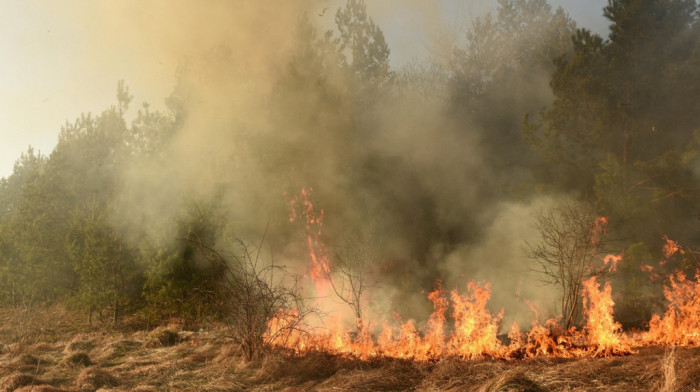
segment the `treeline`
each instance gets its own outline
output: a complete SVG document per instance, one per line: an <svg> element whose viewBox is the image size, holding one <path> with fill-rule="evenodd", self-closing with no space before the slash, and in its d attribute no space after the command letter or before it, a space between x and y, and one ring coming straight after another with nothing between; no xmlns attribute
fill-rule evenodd
<svg viewBox="0 0 700 392"><path fill-rule="evenodd" d="M655 265L663 256L664 236L679 241L686 250L656 270L696 269L700 205L700 118L695 107L700 97L700 21L694 0L612 0L604 11L611 24L607 39L577 27L562 9L553 10L544 0L499 0L496 13L475 19L453 40L434 46L430 62L393 69L389 61L390 48L361 0L350 0L335 13L336 31L319 33L308 16L300 16L288 62L278 68L255 115L266 120L239 122L225 113L227 100L239 86L225 81L228 74L238 72L236 52L217 46L182 67L164 113L141 107L130 125L125 119L132 100L126 85L118 84L116 105L97 115L85 115L62 128L57 146L47 157L29 148L16 162L13 173L0 181L0 302L5 305L46 304L61 300L92 314L116 319L138 311L155 322L174 316L200 320L217 316L209 295L220 277L191 237L222 249L233 248L232 238L264 239L278 258L306 262L304 253L289 243L305 243L300 228L289 223L284 197L304 187L314 188L313 200L326 211L324 235L332 247L348 235L381 244L373 257L376 273L401 296L427 289L443 273L437 260L461 246L479 243L486 235L484 227L498 212L501 201L522 202L544 195L569 195L593 205L606 218L623 256L616 280L619 314L632 326L648 320L651 305L661 301L660 281L650 282L644 265ZM187 163L203 173L199 181L216 182L201 193L189 178L161 178L173 172L158 169L179 164L176 149L187 137L205 145L237 147L217 162ZM134 171L158 184L186 181L177 197L159 198L135 185ZM201 122L202 108L211 98L227 123ZM165 211L176 218L156 224L133 210ZM221 133L206 133L206 124L227 128Z"/></svg>

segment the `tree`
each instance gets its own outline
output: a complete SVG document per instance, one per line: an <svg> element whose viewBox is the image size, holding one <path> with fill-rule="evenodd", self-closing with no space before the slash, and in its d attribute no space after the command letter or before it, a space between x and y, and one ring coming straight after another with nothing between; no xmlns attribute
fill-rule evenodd
<svg viewBox="0 0 700 392"><path fill-rule="evenodd" d="M80 282L79 290L75 298L79 306L87 310L90 323L92 320L92 315L96 310L100 315L105 308L112 312L112 322L116 324L119 318L131 301L138 297L140 285L140 270L136 267L134 250L128 246L122 235L109 224L109 217L105 206L100 206L97 202L93 202L82 211L76 210L71 225L71 229L67 241L67 248Z"/></svg>
<svg viewBox="0 0 700 392"><path fill-rule="evenodd" d="M604 256L609 252L609 242L607 234L607 219L596 214L594 209L584 204L565 203L546 212L539 211L536 218L536 229L540 236L540 242L535 244L525 243L525 254L537 263L535 270L541 274L545 282L558 286L561 291L560 310L566 329L572 326L579 320L581 313L580 303L583 281L595 276L601 276L611 268L604 262Z"/></svg>
<svg viewBox="0 0 700 392"><path fill-rule="evenodd" d="M611 0L603 13L611 22L608 40L584 30L577 30L573 40L573 52L558 59L551 84L555 99L551 106L545 110L539 122L526 124L525 137L547 164L539 173L540 179L566 192L575 192L578 196L594 199L601 212L608 217L628 246L638 243L657 244L660 237L665 234L684 241L690 241L696 222L688 212L695 209L700 201L696 176L697 154L694 133L700 126L700 120L689 105L700 98L700 90L696 87L700 77L698 50L700 43L697 6L693 0Z"/></svg>
<svg viewBox="0 0 700 392"><path fill-rule="evenodd" d="M30 286L35 277L29 274L29 268L23 261L20 250L19 235L22 220L19 213L19 208L22 203L26 188L37 174L43 169L47 158L30 146L26 153L22 153L19 159L15 162L13 172L8 178L0 179L0 302L16 306L30 302L29 293Z"/></svg>
<svg viewBox="0 0 700 392"><path fill-rule="evenodd" d="M142 294L146 302L144 311L150 322L157 324L173 318L183 319L185 323L200 323L220 317L217 309L214 294L218 280L222 278L222 272L218 264L210 263L200 252L196 242L190 239L212 239L221 235L221 222L217 219L214 207L198 205L191 209L176 223L177 227L176 241L149 239L142 241L139 247L140 253L140 262L146 269Z"/></svg>
<svg viewBox="0 0 700 392"><path fill-rule="evenodd" d="M367 14L364 0L348 0L344 8L340 8L336 13L335 20L339 36L336 40L337 48L341 56L341 64L345 67L361 82L369 86L376 87L380 86L390 78L389 57L390 52L382 31Z"/></svg>

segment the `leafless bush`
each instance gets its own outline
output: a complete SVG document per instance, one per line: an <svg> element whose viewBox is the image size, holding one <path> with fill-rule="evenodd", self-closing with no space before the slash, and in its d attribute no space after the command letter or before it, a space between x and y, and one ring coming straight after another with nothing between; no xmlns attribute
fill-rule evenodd
<svg viewBox="0 0 700 392"><path fill-rule="evenodd" d="M593 276L605 275L610 270L603 261L604 255L609 252L610 242L607 235L607 219L599 216L590 205L567 203L552 209L547 212L539 211L536 218L536 229L540 236L540 242L536 244L525 243L525 254L537 262L536 271L542 275L544 281L560 287L562 295L560 304L562 317L566 328L571 327L580 318L581 310L580 301L583 281Z"/></svg>
<svg viewBox="0 0 700 392"><path fill-rule="evenodd" d="M358 328L362 328L359 323L363 316L362 309L362 297L366 289L370 287L368 280L371 267L375 264L376 254L376 248L372 241L372 236L355 235L355 236L346 237L341 245L335 248L337 262L332 272L329 270L326 271L327 278L335 294L341 301L350 306L358 322Z"/></svg>
<svg viewBox="0 0 700 392"><path fill-rule="evenodd" d="M213 276L214 290L211 295L218 313L226 323L233 341L238 344L247 360L259 359L262 354L272 341L279 341L280 335L289 334L299 329L302 321L313 310L304 305L297 277L291 275L284 266L276 265L272 262L267 263L262 260L262 244L252 245L240 240L236 240L236 250L232 252L214 249L213 244L195 234L190 234L186 239L195 245L213 268L217 276ZM271 334L266 334L270 321L281 314L285 314L286 321Z"/></svg>
<svg viewBox="0 0 700 392"><path fill-rule="evenodd" d="M37 316L34 310L26 305L22 308L18 308L17 311L13 312L11 319L8 325L12 326L11 333L11 340L23 344L29 343L31 339L36 333Z"/></svg>

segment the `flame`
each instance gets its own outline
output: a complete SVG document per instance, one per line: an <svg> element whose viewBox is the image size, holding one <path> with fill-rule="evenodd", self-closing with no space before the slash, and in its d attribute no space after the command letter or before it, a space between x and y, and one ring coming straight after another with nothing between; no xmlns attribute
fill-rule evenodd
<svg viewBox="0 0 700 392"><path fill-rule="evenodd" d="M594 244L598 243L606 234L607 232L608 218L603 216L596 218L594 223L594 227L591 229L592 235L591 243Z"/></svg>
<svg viewBox="0 0 700 392"><path fill-rule="evenodd" d="M613 308L614 304L611 294L612 290L609 282L606 282L603 289L599 290L599 285L596 281L596 277L591 277L583 282L583 301L586 318L586 324L585 329L587 333L588 341L588 345L593 351L593 356L609 356L619 353L627 353L631 350L626 338L621 333L621 325L613 320Z"/></svg>
<svg viewBox="0 0 700 392"><path fill-rule="evenodd" d="M427 299L433 304L433 311L422 329L411 319L401 322L398 317L392 323L380 319L378 324L366 319L357 319L352 330L346 327L337 317L324 321L325 328L314 328L300 323L298 311L281 311L269 321L265 339L271 346L284 347L299 355L313 350L363 359L382 357L398 358L419 361L433 361L445 358L475 359L484 358L500 358L508 360L537 357L607 357L634 353L633 347L652 344L700 346L700 270L692 282L681 272L671 275L663 293L670 304L663 317L655 314L649 323L649 331L628 337L613 316L614 304L610 282L601 285L595 276L581 282L584 318L584 328L563 329L558 318L551 318L540 324L538 311L529 300L522 300L533 312L534 318L528 331L522 331L516 322L511 325L507 344L498 339L504 312L493 314L488 310L488 302L491 296L490 284L467 281L465 293L456 289L446 292L439 281L436 289L428 294ZM324 213L317 214L309 200L310 188L290 202L290 220L305 219L311 263L309 276L314 277L314 268L326 274L324 282L330 272L324 246L320 240ZM665 259L683 251L677 243L666 238ZM607 255L603 261L614 272L623 255ZM604 217L597 219L595 233L604 234L607 221ZM654 273L654 267L643 265L642 269Z"/></svg>
<svg viewBox="0 0 700 392"><path fill-rule="evenodd" d="M450 341L450 347L456 356L467 359L479 358L485 355L495 357L502 351L502 346L497 337L500 323L503 315L503 311L494 318L485 307L491 295L489 283L483 286L469 281L467 294L460 295L455 289L450 293L454 309L453 315L454 321L454 332Z"/></svg>
<svg viewBox="0 0 700 392"><path fill-rule="evenodd" d="M468 283L466 292L462 294L457 290L450 291L449 300L440 286L428 295L434 308L422 334L412 319L398 325L383 322L383 327L374 340L370 324L365 320L357 320L356 332L351 332L336 319L329 320L327 331L305 336L300 333L283 334L276 332L288 325L295 314L281 314L270 322L268 335L277 337L271 340L272 345L285 347L299 353L311 350L317 350L364 359L376 357L387 357L427 361L450 357L465 359L473 359L489 357L509 359L544 356L572 357L621 355L632 352L628 340L621 331L620 325L613 320L612 311L611 287L607 282L603 289L599 291L599 285L594 278L583 282L586 325L583 330L564 330L555 319L549 319L541 326L536 319L527 333L521 332L517 324L513 324L508 335L511 344L505 345L498 337L503 311L494 316L486 309L491 293L489 284ZM451 331L448 335L447 314L451 305Z"/></svg>
<svg viewBox="0 0 700 392"><path fill-rule="evenodd" d="M608 254L603 259L604 264L609 267L608 268L609 272L613 272L617 270L617 265L622 259L622 255Z"/></svg>
<svg viewBox="0 0 700 392"><path fill-rule="evenodd" d="M664 258L659 262L659 265L662 266L668 262L671 257L677 253L682 255L686 252L679 246L678 242L670 239L665 235L663 237L666 242L662 249L663 254Z"/></svg>
<svg viewBox="0 0 700 392"><path fill-rule="evenodd" d="M642 341L647 344L665 344L685 346L700 346L700 270L696 272L694 282L687 279L685 274L679 271L669 277L669 283L664 289L664 296L669 301L669 306L663 317L655 314L649 322L649 330L643 336Z"/></svg>
<svg viewBox="0 0 700 392"><path fill-rule="evenodd" d="M313 188L303 189L299 194L289 200L290 222L294 222L303 218L305 225L307 247L309 254L309 276L314 283L316 287L317 292L322 293L327 292L329 284L328 279L330 272L329 260L327 251L321 239L323 225L324 213L323 208L317 213L310 199Z"/></svg>

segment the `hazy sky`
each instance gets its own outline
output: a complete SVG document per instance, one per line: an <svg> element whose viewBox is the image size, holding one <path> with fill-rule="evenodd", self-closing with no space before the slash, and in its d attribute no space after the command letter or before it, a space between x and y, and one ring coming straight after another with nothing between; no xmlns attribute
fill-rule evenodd
<svg viewBox="0 0 700 392"><path fill-rule="evenodd" d="M208 30L200 23L210 18L226 18L209 9L215 2L198 2L204 9L197 15L168 14L166 1L69 0L59 1L21 0L0 0L0 14L4 15L0 28L0 52L3 60L0 66L0 178L11 174L14 161L30 145L48 155L56 144L61 125L87 112L99 113L115 103L117 80L124 80L134 96L131 113L145 100L158 109L163 108L163 100L173 87L175 69L179 60L200 44L202 36L215 37L217 32ZM426 57L432 41L451 28L457 28L472 17L493 9L496 0L367 0L369 13L384 31L392 53L392 62L395 66ZM607 0L548 0L554 7L562 6L580 26L605 35L607 23L601 15ZM322 17L322 25L332 27L334 11L343 0L318 1L319 14L327 5L331 8ZM188 42L173 42L174 29L189 29L196 32ZM176 18L163 23L162 18ZM248 6L254 2L244 2Z"/></svg>

